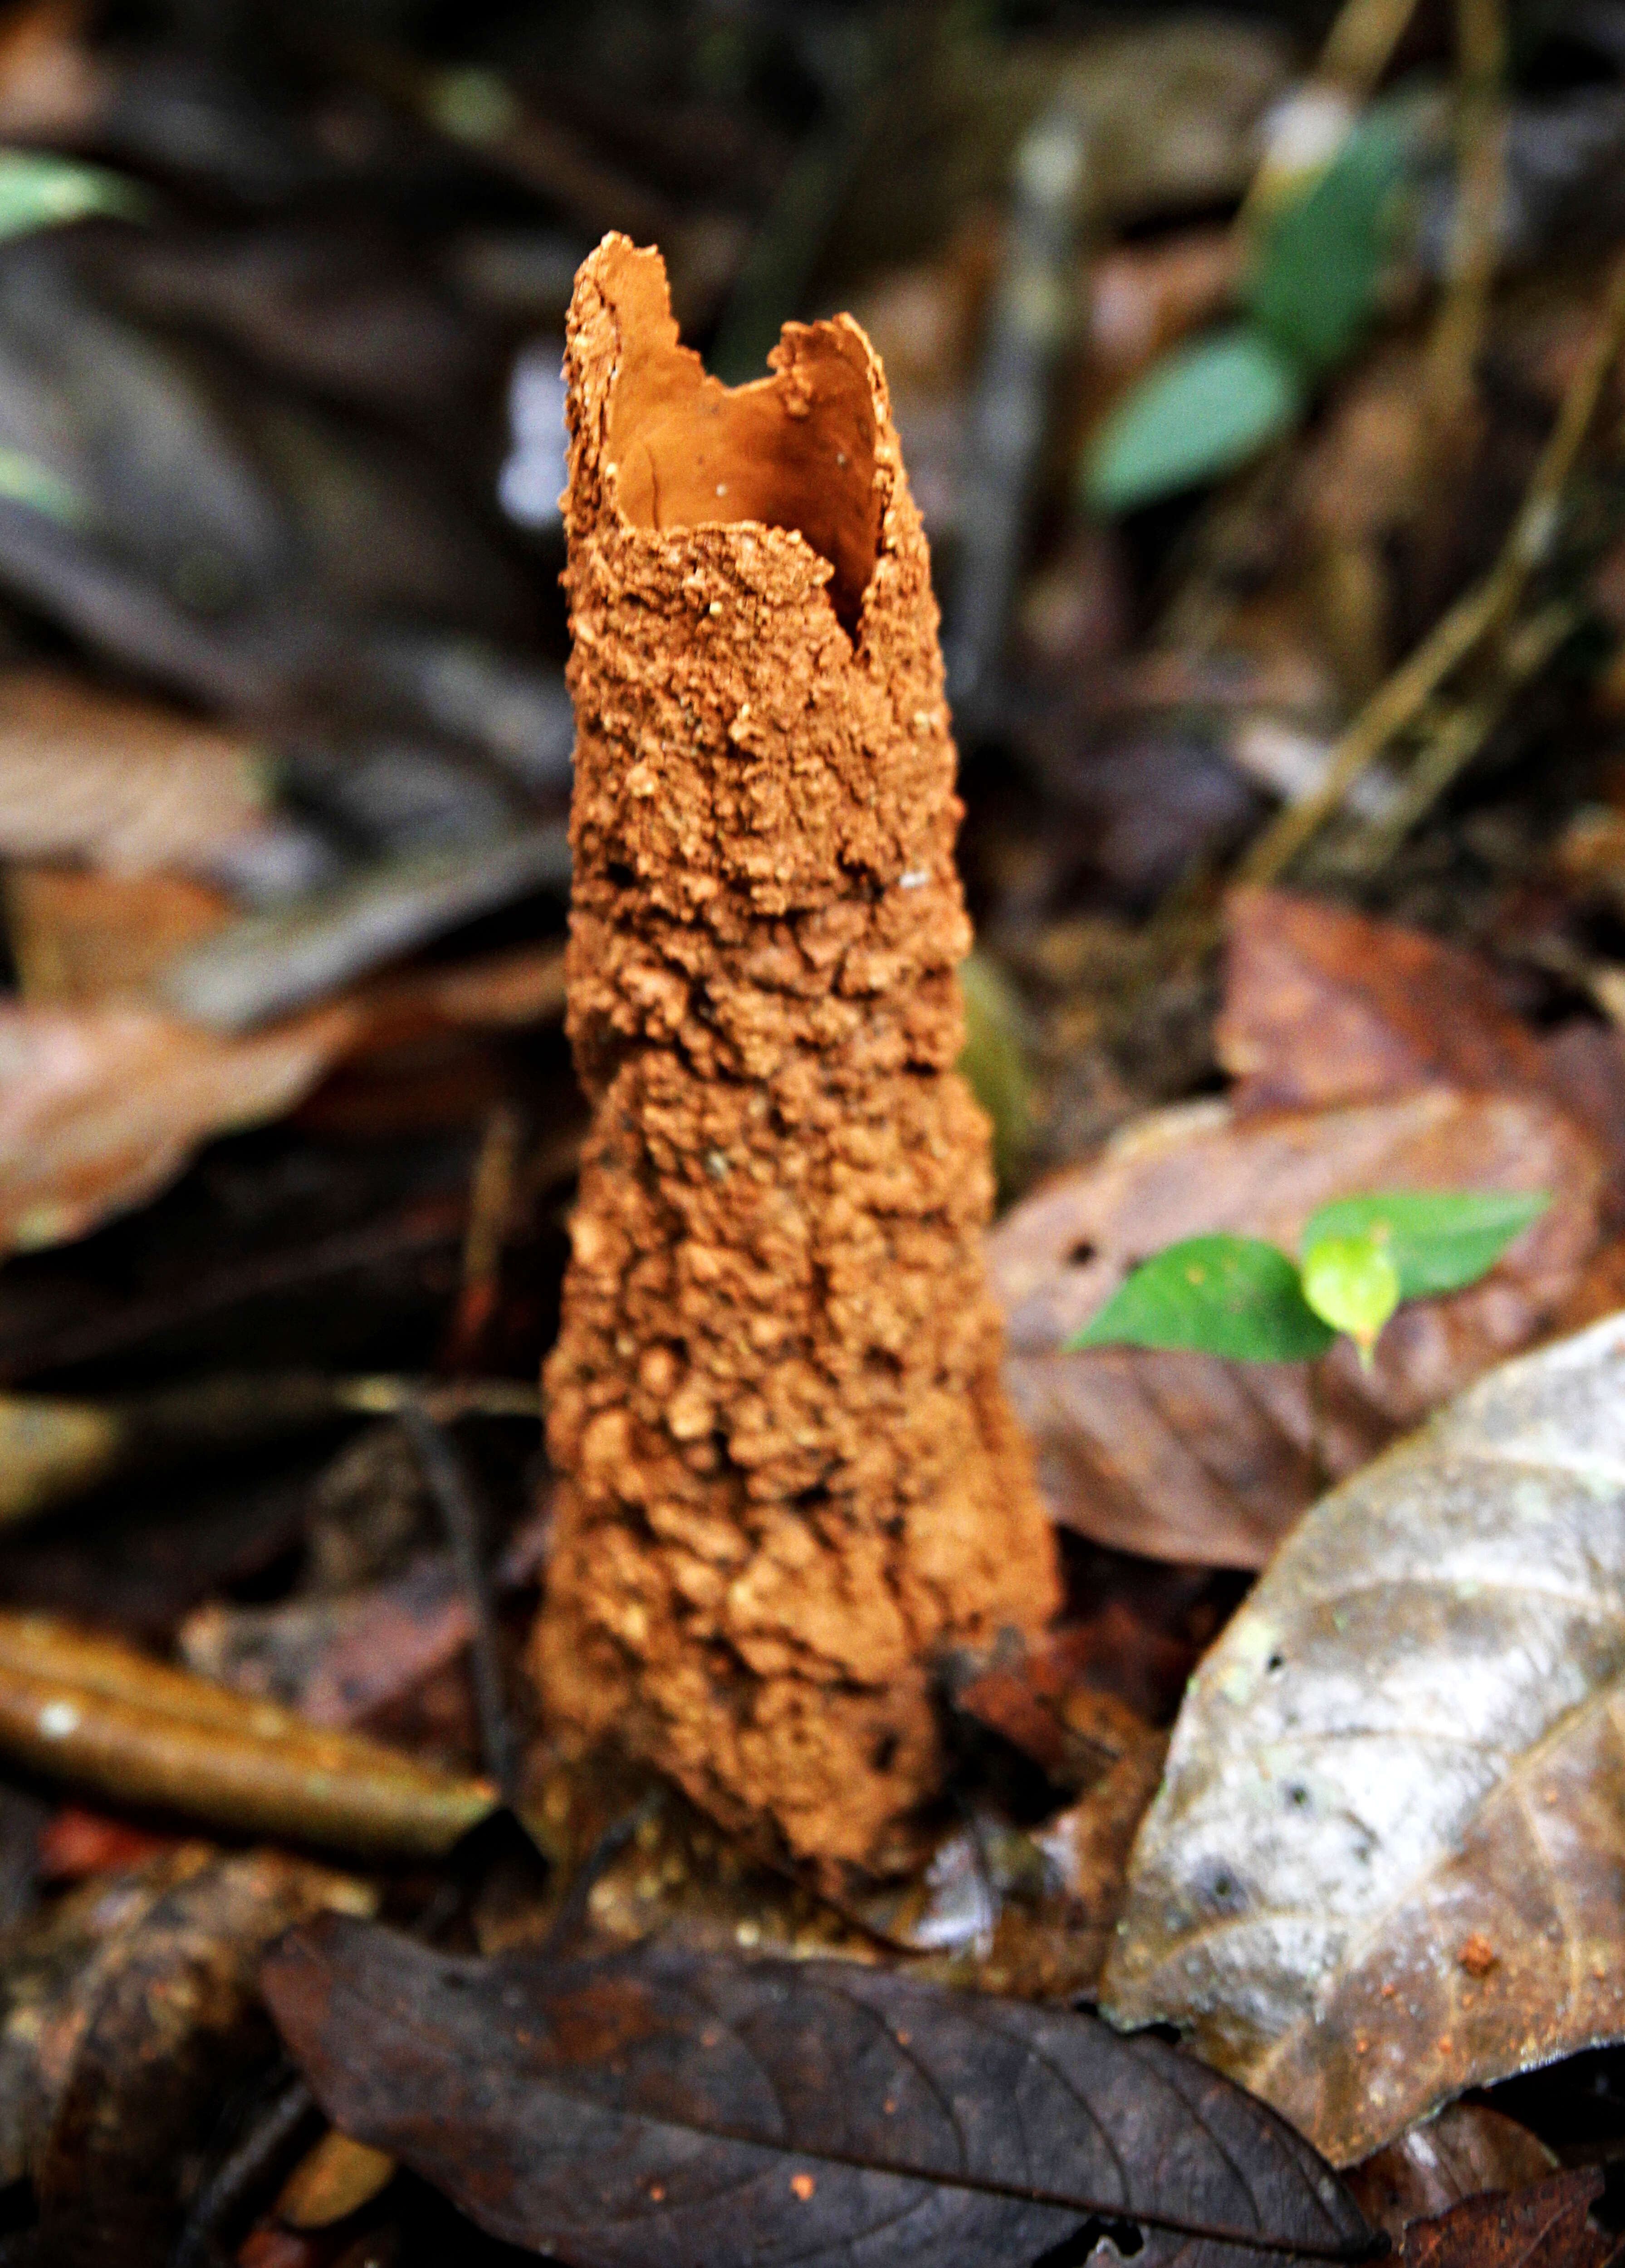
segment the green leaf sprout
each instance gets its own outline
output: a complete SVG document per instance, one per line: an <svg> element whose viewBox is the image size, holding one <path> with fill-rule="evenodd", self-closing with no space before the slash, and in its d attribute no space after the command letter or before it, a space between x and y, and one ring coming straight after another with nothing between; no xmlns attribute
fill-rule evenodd
<svg viewBox="0 0 1625 2268"><path fill-rule="evenodd" d="M1322 1206L1307 1225L1298 1263L1267 1241L1228 1234L1204 1235L1170 1245L1132 1272L1088 1325L1066 1343L1068 1351L1119 1344L1199 1351L1245 1361L1297 1361L1323 1355L1341 1331L1352 1338L1368 1368L1382 1329L1404 1301L1459 1290L1478 1281L1550 1204L1544 1192L1396 1192L1355 1196Z"/></svg>

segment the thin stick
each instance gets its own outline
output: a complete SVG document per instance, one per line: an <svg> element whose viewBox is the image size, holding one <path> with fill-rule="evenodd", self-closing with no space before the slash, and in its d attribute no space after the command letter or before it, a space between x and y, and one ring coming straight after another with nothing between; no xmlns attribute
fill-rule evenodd
<svg viewBox="0 0 1625 2268"><path fill-rule="evenodd" d="M1364 100L1382 78L1414 11L1415 0L1346 0L1323 47L1315 74L1318 78L1340 86L1355 100Z"/></svg>
<svg viewBox="0 0 1625 2268"><path fill-rule="evenodd" d="M402 1376L380 1374L334 1381L332 1390L333 1406L363 1415L397 1416L409 1403L418 1403L435 1423L444 1425L462 1417L511 1418L540 1420L545 1410L539 1389L513 1380L470 1379L425 1381Z"/></svg>
<svg viewBox="0 0 1625 2268"><path fill-rule="evenodd" d="M1340 101L1349 124L1379 83L1414 14L1417 0L1345 0L1312 70L1282 107L1318 96ZM1267 145L1235 217L1233 226L1242 236L1250 236L1259 216L1274 208L1278 190L1301 175L1297 162L1279 163Z"/></svg>
<svg viewBox="0 0 1625 2268"><path fill-rule="evenodd" d="M462 1464L442 1429L433 1421L421 1400L408 1398L400 1406L399 1419L411 1440L440 1514L471 1615L470 1653L484 1768L512 1808L517 1791L514 1746L506 1706L494 1613L483 1553L478 1518Z"/></svg>
<svg viewBox="0 0 1625 2268"><path fill-rule="evenodd" d="M1366 826L1337 860L1344 872L1372 872L1380 867L1444 793L1481 748L1518 690L1538 673L1577 625L1582 609L1573 600L1557 600L1542 609L1505 640L1495 681L1450 713L1414 763L1393 807Z"/></svg>
<svg viewBox="0 0 1625 2268"><path fill-rule="evenodd" d="M1428 350L1424 379L1427 418L1437 479L1460 460L1470 434L1467 415L1475 396L1475 368L1483 341L1496 261L1503 191L1505 137L1503 98L1506 44L1502 0L1457 0L1458 102L1457 197L1448 257L1446 287Z"/></svg>
<svg viewBox="0 0 1625 2268"><path fill-rule="evenodd" d="M1562 499L1625 335L1625 268L1622 264L1612 281L1602 328L1570 388L1500 555L1484 579L1456 603L1373 696L1337 744L1322 783L1312 795L1281 812L1242 861L1240 877L1259 884L1274 880L1342 803L1351 785L1414 719L1444 680L1516 610L1532 573L1549 558L1560 519Z"/></svg>
<svg viewBox="0 0 1625 2268"><path fill-rule="evenodd" d="M461 1290L450 1331L445 1368L454 1371L473 1367L499 1303L504 1255L512 1224L524 1130L521 1116L511 1102L503 1101L492 1112L484 1129L470 1187L469 1221L463 1247Z"/></svg>

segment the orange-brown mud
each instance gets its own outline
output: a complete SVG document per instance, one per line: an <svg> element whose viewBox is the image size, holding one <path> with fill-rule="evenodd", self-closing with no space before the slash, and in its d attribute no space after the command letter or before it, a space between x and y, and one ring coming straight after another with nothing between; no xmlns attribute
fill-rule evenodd
<svg viewBox="0 0 1625 2268"><path fill-rule="evenodd" d="M593 1106L559 1341L547 1370L550 1451L565 1483L536 1660L550 1732L581 1745L610 1737L665 1769L720 1821L835 1873L897 1864L942 1766L930 1684L942 1651L1040 1626L1056 1600L1052 1537L1000 1380L1001 1330L980 1256L993 1193L986 1123L952 1067L963 1038L956 968L970 941L952 851L959 814L926 543L905 477L879 361L850 320L787 328L769 379L728 392L677 341L661 257L610 236L580 272L568 331L571 482L566 503L577 732L569 1030Z"/></svg>

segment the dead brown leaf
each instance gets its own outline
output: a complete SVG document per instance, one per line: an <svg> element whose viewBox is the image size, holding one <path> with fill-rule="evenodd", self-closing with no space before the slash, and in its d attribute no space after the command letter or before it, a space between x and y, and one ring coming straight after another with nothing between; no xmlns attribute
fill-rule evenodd
<svg viewBox="0 0 1625 2268"><path fill-rule="evenodd" d="M1055 1518L1100 1542L1147 1556L1216 1565L1259 1567L1329 1475L1347 1473L1497 1359L1533 1341L1567 1298L1596 1241L1603 1168L1594 1145L1558 1108L1533 1093L1465 1094L1440 1086L1341 1108L1243 1116L1222 1100L1179 1107L1136 1122L1090 1165L1054 1181L1013 1210L989 1240L990 1270L1006 1313L1011 1394L1037 1447L1041 1481ZM1060 1351L1139 1262L1177 1239L1217 1230L1267 1238L1293 1250L1311 1211L1333 1197L1385 1187L1553 1190L1554 1205L1482 1283L1451 1298L1407 1307L1385 1332L1369 1378L1346 1346L1320 1365L1317 1409L1306 1366L1233 1365L1205 1356L1119 1348L1071 1354Z"/></svg>
<svg viewBox="0 0 1625 2268"><path fill-rule="evenodd" d="M292 1708L310 1723L336 1727L354 1726L463 1655L473 1629L468 1596L448 1554L425 1555L396 1578L339 1597L295 1600L262 1609L211 1602L196 1610L181 1630L179 1644L188 1667L218 1684Z"/></svg>
<svg viewBox="0 0 1625 2268"><path fill-rule="evenodd" d="M262 824L268 799L256 752L244 742L161 704L110 694L64 675L30 670L0 678L0 857L27 862L78 861L126 875L206 867L211 857Z"/></svg>
<svg viewBox="0 0 1625 2268"><path fill-rule="evenodd" d="M78 1237L109 1215L143 1204L178 1174L193 1149L211 1137L283 1115L358 1041L363 1024L354 1005L334 1005L245 1039L225 1040L137 1003L77 1007L0 1005L0 1248L30 1249Z"/></svg>
<svg viewBox="0 0 1625 2268"><path fill-rule="evenodd" d="M1483 2104L1457 2102L1377 2152L1345 2175L1346 2183L1369 2220L1397 2239L1411 2222L1440 2216L1466 2198L1523 2188L1545 2180L1558 2166L1553 2153L1525 2126Z"/></svg>
<svg viewBox="0 0 1625 2268"><path fill-rule="evenodd" d="M998 1988L1043 1996L1094 1991L1111 1948L1126 1898L1128 1861L1139 1825L1158 1788L1167 1750L1167 1735L1146 1729L1077 1801L1051 1819L1034 1838L1056 1873L1057 1887L1030 1915L1016 1904L1004 1909L988 1967L998 1974Z"/></svg>
<svg viewBox="0 0 1625 2268"><path fill-rule="evenodd" d="M17 866L4 876L4 903L9 937L22 996L32 1002L80 1003L140 994L150 978L175 952L224 926L233 917L230 902L218 892L182 876L164 874L120 875L48 866Z"/></svg>
<svg viewBox="0 0 1625 2268"><path fill-rule="evenodd" d="M1599 2168L1577 2167L1510 2196L1471 2197L1439 2218L1412 2223L1406 2232L1400 2254L1401 2268L1608 2268L1622 2256L1619 2240L1590 2223L1590 2207L1602 2195L1603 2175Z"/></svg>
<svg viewBox="0 0 1625 2268"><path fill-rule="evenodd" d="M495 1808L497 1793L484 1781L460 1778L358 1735L319 1729L267 1701L250 1699L141 1654L117 1641L40 1616L0 1614L0 1750L32 1770L87 1788L114 1802L157 1807L227 1830L274 1835L360 1854L439 1855Z"/></svg>
<svg viewBox="0 0 1625 2268"><path fill-rule="evenodd" d="M194 1843L119 1877L90 1882L9 1939L0 2007L0 2179L31 2176L47 2229L62 2224L76 2260L122 2264L162 2256L175 2212L184 2155L206 2136L231 2081L264 2053L270 2034L255 1983L261 1955L284 1928L329 1909L364 1915L373 1903L364 1885L273 1851L225 1856Z"/></svg>
<svg viewBox="0 0 1625 2268"><path fill-rule="evenodd" d="M1224 1001L1215 1035L1221 1064L1239 1083L1233 1098L1238 1108L1297 1108L1392 1095L1433 1083L1468 1091L1544 1087L1544 1067L1538 1042L1503 1001L1486 963L1423 933L1374 920L1318 899L1247 886L1231 891L1226 902L1227 953Z"/></svg>
<svg viewBox="0 0 1625 2268"><path fill-rule="evenodd" d="M558 1013L563 996L561 960L556 947L523 948L474 964L402 976L247 1035L218 1035L139 1001L100 1002L82 1006L0 1004L0 1249L30 1249L78 1237L110 1215L143 1203L178 1174L195 1148L216 1135L281 1116L302 1100L339 1060L451 1027L519 1027Z"/></svg>

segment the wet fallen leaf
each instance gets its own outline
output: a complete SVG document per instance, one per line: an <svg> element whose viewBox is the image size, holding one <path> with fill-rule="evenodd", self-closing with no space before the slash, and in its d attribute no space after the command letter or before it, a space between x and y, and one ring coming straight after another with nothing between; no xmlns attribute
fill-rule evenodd
<svg viewBox="0 0 1625 2268"><path fill-rule="evenodd" d="M1226 901L1227 957L1224 1004L1215 1034L1222 1064L1240 1082L1236 1099L1240 1108L1298 1107L1389 1095L1433 1083L1468 1091L1542 1087L1543 1066L1538 1042L1502 1000L1486 963L1422 932L1377 921L1321 900L1249 886L1232 891Z"/></svg>
<svg viewBox="0 0 1625 2268"><path fill-rule="evenodd" d="M1145 2263L1354 2257L1370 2242L1366 2224L1327 2170L1287 2128L1154 2036L1123 2042L1088 2014L946 1992L877 1970L824 1962L747 1963L645 1946L601 1961L564 1964L518 1954L487 1962L447 1958L388 1931L335 1919L293 1933L268 1958L262 1982L279 2029L329 2113L348 2134L399 2155L494 2235L587 2268L704 2257L712 2268L779 2257L861 2257L868 2263L1023 2261L1097 2227L1142 2230Z"/></svg>
<svg viewBox="0 0 1625 2268"><path fill-rule="evenodd" d="M1625 2033L1625 1865L1620 1724L1625 1716L1625 1315L1494 1372L1414 1437L1321 1501L1289 1539L1193 1678L1175 1732L1165 1779L1135 1846L1125 1924L1107 1970L1106 2003L1117 2021L1176 2021L1208 2059L1278 2108L1340 2164L1363 2158L1460 2091Z"/></svg>
<svg viewBox="0 0 1625 2268"><path fill-rule="evenodd" d="M257 752L240 740L165 705L104 692L65 675L14 670L0 681L0 857L27 862L81 862L128 876L168 870L206 870L212 858L262 824L269 799Z"/></svg>
<svg viewBox="0 0 1625 2268"><path fill-rule="evenodd" d="M1399 2257L1405 2268L1607 2268L1622 2254L1619 2240L1590 2223L1590 2208L1602 2193L1603 2176L1599 2169L1581 2166L1510 2196L1479 2196L1466 2200L1441 2217L1413 2223L1406 2232Z"/></svg>
<svg viewBox="0 0 1625 2268"><path fill-rule="evenodd" d="M1442 2215L1465 2198L1539 2183L1557 2169L1557 2159L1537 2137L1512 2119L1481 2103L1454 2102L1348 2171L1344 2179L1369 2219L1397 2240L1411 2222Z"/></svg>
<svg viewBox="0 0 1625 2268"><path fill-rule="evenodd" d="M558 1013L563 998L561 955L551 946L516 950L468 967L430 969L386 981L255 1033L233 1037L200 1028L167 1012L133 1000L68 1006L0 1004L0 1249L30 1249L78 1237L108 1216L142 1204L179 1173L193 1149L213 1136L279 1116L300 1101L339 1060L442 1028L523 1026Z"/></svg>
<svg viewBox="0 0 1625 2268"><path fill-rule="evenodd" d="M1185 1106L1135 1122L1089 1165L1053 1181L1013 1209L989 1239L989 1266L1006 1314L1009 1388L1038 1449L1040 1479L1055 1518L1100 1542L1145 1555L1216 1565L1259 1566L1316 1493L1318 1473L1345 1474L1498 1359L1531 1342L1568 1296L1596 1241L1603 1169L1594 1145L1559 1108L1535 1094L1461 1094L1443 1086L1340 1108L1243 1116L1223 1101ZM1413 1303L1390 1322L1368 1377L1349 1346L1339 1346L1318 1367L1318 1407L1304 1366L1275 1363L1243 1366L1200 1354L1133 1349L1060 1351L1143 1258L1189 1236L1225 1230L1296 1250L1311 1216L1332 1200L1379 1189L1554 1190L1557 1201L1481 1284L1449 1298Z"/></svg>
<svg viewBox="0 0 1625 2268"><path fill-rule="evenodd" d="M85 1884L8 1941L0 2022L0 2178L31 2177L45 2223L72 2231L70 2258L122 2263L163 2257L185 2154L203 2139L230 2083L265 2053L268 2029L255 1985L263 1951L290 1925L336 1906L355 1915L371 1911L372 1896L361 1884L272 1851L225 1856L195 1843L121 1876Z"/></svg>
<svg viewBox="0 0 1625 2268"><path fill-rule="evenodd" d="M320 1730L269 1702L252 1700L149 1658L114 1640L40 1616L0 1614L0 1751L37 1771L93 1791L115 1802L154 1806L227 1830L277 1835L360 1854L440 1854L495 1808L496 1793L484 1781L458 1778L354 1734Z"/></svg>

